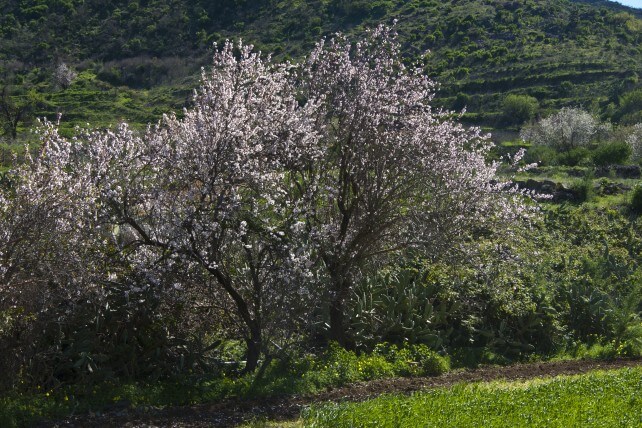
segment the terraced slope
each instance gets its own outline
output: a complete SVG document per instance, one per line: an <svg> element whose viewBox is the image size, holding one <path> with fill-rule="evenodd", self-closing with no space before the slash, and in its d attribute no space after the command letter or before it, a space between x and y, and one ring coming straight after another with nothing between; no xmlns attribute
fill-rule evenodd
<svg viewBox="0 0 642 428"><path fill-rule="evenodd" d="M0 3L0 80L10 88L16 102L37 94L34 115L51 117L62 110L69 126L80 123L107 124L125 118L140 124L158 118L162 111L180 108L189 97L189 89L196 84L201 66L207 64L211 43L241 37L282 58L301 58L320 37L339 31L359 33L369 26L395 20L407 58L424 62L426 71L441 83L440 104L456 110L467 106L469 121L503 127L500 109L506 93L527 94L538 98L543 113L567 105L582 105L606 116L615 116L621 95L638 87L642 63L642 10L631 9L610 1L532 0L234 0L227 1L147 0L132 1L76 0L11 0ZM83 73L67 90L55 86L51 80L54 68L62 62Z"/></svg>

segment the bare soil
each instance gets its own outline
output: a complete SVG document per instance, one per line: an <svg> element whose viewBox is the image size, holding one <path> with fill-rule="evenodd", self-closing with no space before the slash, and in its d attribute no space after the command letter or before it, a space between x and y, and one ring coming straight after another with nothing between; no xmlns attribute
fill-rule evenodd
<svg viewBox="0 0 642 428"><path fill-rule="evenodd" d="M313 403L352 401L363 401L387 393L409 394L426 389L451 386L460 383L479 382L497 380L524 380L533 378L580 374L595 370L607 370L638 366L642 366L642 359L620 359L609 361L580 360L532 363L499 367L491 366L474 369L453 371L443 375L433 377L391 378L358 383L338 388L334 388L312 395L274 397L249 400L232 399L210 404L174 407L162 409L129 409L113 410L101 415L82 415L62 421L46 423L41 426L54 427L233 427L254 419L265 419L275 421L296 420L303 408Z"/></svg>

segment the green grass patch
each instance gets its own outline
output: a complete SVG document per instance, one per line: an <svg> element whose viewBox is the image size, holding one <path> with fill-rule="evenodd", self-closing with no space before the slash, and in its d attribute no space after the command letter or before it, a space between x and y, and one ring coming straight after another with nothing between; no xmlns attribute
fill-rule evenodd
<svg viewBox="0 0 642 428"><path fill-rule="evenodd" d="M642 368L636 368L566 377L560 377L519 382L501 382L462 384L446 389L438 389L409 396L389 395L361 403L326 404L312 407L303 413L304 426L341 428L346 427L420 427L443 426L472 427L511 427L534 426L559 427L630 427L642 425Z"/></svg>

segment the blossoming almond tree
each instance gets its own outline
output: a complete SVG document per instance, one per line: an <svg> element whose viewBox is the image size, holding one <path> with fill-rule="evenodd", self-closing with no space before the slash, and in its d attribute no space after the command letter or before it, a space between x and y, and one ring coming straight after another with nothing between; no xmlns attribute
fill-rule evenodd
<svg viewBox="0 0 642 428"><path fill-rule="evenodd" d="M303 267L310 265L304 246L295 244L302 231L294 203L289 202L287 171L302 156L314 156L306 147L316 147L317 134L313 126L315 104L298 105L291 79L291 66L287 64L274 65L252 52L252 46L226 44L215 56L211 73L204 73L202 86L195 96L194 105L181 119L170 115L140 136L123 123L113 131L89 133L70 143L50 129L55 138L43 138L43 154L24 177L24 187L42 193L42 210L37 216L77 223L75 245L93 245L106 251L116 251L138 277L144 277L150 286L159 286L171 278L181 287L199 280L211 285L238 326L247 344L247 370L253 370L266 346L263 334L287 331L281 325L297 321L293 306L302 307L308 273ZM72 207L62 215L54 210L60 200L73 201ZM67 176L76 177L74 182L68 182ZM290 318L279 315L290 312Z"/></svg>
<svg viewBox="0 0 642 428"><path fill-rule="evenodd" d="M316 111L320 135L318 151L324 156L295 171L305 189L302 193L307 199L306 222L313 242L329 277L330 338L345 344L345 301L363 269L375 266L387 255L409 247L418 247L432 257L455 254L464 242L469 241L481 230L511 221L525 210L515 191L497 176L498 164L486 161L492 143L476 129L466 129L453 121L448 113L436 112L431 107L435 89L435 84L418 69L405 67L395 35L390 28L380 26L354 45L340 35L328 42L319 43L308 58L304 73L306 98L320 101L321 108Z"/></svg>
<svg viewBox="0 0 642 428"><path fill-rule="evenodd" d="M123 126L116 134L95 134L88 142L90 158L106 213L121 228L120 233L127 236L125 246L134 254L151 254L156 260L165 259L180 261L198 278L206 278L234 308L233 317L239 324L248 348L246 369L253 371L265 346L263 335L268 325L289 319L274 315L291 311L301 292L305 250L294 243L298 235L297 216L288 198L285 176L289 165L296 164L297 158L318 136L312 125L314 104L298 105L290 78L289 64L272 65L251 51L252 46L227 44L215 56L211 73L204 74L202 86L195 96L195 105L180 119L170 115L140 139Z"/></svg>
<svg viewBox="0 0 642 428"><path fill-rule="evenodd" d="M541 120L537 124L525 126L520 132L521 139L540 145L547 145L561 151L568 151L580 147L587 146L601 132L607 131L603 127L590 113L579 108L573 108L565 107L558 112L548 117Z"/></svg>
<svg viewBox="0 0 642 428"><path fill-rule="evenodd" d="M60 357L64 327L88 299L100 306L101 291L94 281L97 272L105 268L96 256L100 240L84 239L93 228L86 226L92 223L94 194L85 170L78 164L73 143L60 138L53 126L46 126L42 132L43 149L39 157L31 158L28 153L25 163L4 175L4 179L0 179L0 311L5 319L0 341L4 351L0 362L7 371L1 382L3 387L18 381L17 372L25 370L22 380L34 378L53 383L55 370L63 365L64 358L48 358L53 355ZM47 361L56 360L56 365L42 364Z"/></svg>
<svg viewBox="0 0 642 428"><path fill-rule="evenodd" d="M43 150L40 156L32 158L27 151L27 158L24 164L6 174L4 185L0 185L0 283L4 290L25 288L35 283L42 285L47 283L58 286L79 283L87 269L77 269L90 258L88 246L82 244L79 232L93 212L88 208L93 200L92 190L84 170L78 163L74 153L74 143L60 138L52 125L46 125L42 131Z"/></svg>

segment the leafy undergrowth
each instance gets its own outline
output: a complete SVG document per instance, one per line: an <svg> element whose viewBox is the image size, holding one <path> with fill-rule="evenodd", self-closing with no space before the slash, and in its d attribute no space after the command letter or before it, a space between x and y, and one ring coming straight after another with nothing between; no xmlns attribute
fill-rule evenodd
<svg viewBox="0 0 642 428"><path fill-rule="evenodd" d="M601 371L582 375L514 382L499 381L488 383L460 384L448 389L437 389L409 396L389 395L361 403L326 404L312 407L303 413L303 425L309 427L382 427L455 426L470 427L541 426L556 427L579 426L640 426L642 422L642 367L605 372Z"/></svg>
<svg viewBox="0 0 642 428"><path fill-rule="evenodd" d="M325 352L317 356L310 355L274 360L265 365L264 369L252 374L241 375L230 372L204 376L184 376L171 381L167 380L147 383L106 382L95 385L73 385L36 393L12 393L0 398L0 427L30 426L40 421L61 419L75 415L90 414L94 415L127 413L130 409L141 409L150 410L207 403L218 403L228 399L239 399L246 400L304 395L308 396L363 381L382 379L440 375L450 371L450 359L439 355L424 345L413 345L403 348L388 344L379 344L372 353L358 355L333 344ZM581 346L554 357L555 361L574 360L580 358L590 360L606 360L629 354L623 353L609 345L595 345L589 348ZM491 355L487 355L472 366L495 361ZM462 361L455 360L454 364L461 367Z"/></svg>
<svg viewBox="0 0 642 428"><path fill-rule="evenodd" d="M273 360L255 373L242 376L232 373L222 373L216 376L182 377L176 380L151 383L124 383L107 382L92 386L70 386L35 394L31 393L19 394L15 393L0 399L0 427L32 425L37 420L62 418L73 414L110 412L115 410L139 407L154 407L177 406L219 401L229 398L246 398L269 397L296 394L311 394L326 388L337 387L356 382L391 377L440 375L450 369L450 359L441 356L424 345L414 345L404 348L399 348L393 345L383 344L377 347L373 353L358 355L332 344L322 355L317 357L310 355L301 357Z"/></svg>

